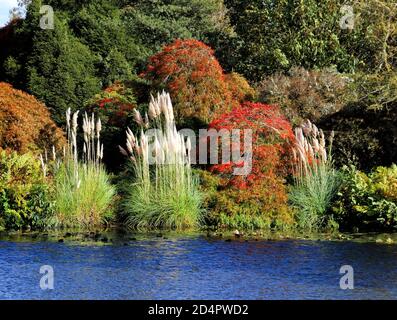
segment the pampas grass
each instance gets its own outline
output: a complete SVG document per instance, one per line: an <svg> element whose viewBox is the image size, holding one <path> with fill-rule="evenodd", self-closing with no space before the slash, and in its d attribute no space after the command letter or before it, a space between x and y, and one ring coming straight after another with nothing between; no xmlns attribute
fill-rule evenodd
<svg viewBox="0 0 397 320"><path fill-rule="evenodd" d="M289 195L289 200L292 205L297 211L297 218L299 226L303 229L316 230L323 228L332 223L332 218L327 214L333 199L340 185L340 177L338 173L334 168L331 153L334 134L332 131L329 141L329 145L327 149L326 144L326 140L323 131L319 129L308 120L300 127L295 129L296 142L293 150L294 160L294 185L291 189Z"/></svg>
<svg viewBox="0 0 397 320"><path fill-rule="evenodd" d="M79 227L90 228L105 224L111 220L113 215L111 205L115 192L114 188L110 183L109 178L105 170L101 166L97 167L90 165L86 165L80 162L76 165L71 162L63 162L55 176L56 204L56 214L55 225L59 227ZM77 174L79 181L74 180Z"/></svg>
<svg viewBox="0 0 397 320"><path fill-rule="evenodd" d="M62 157L59 160L56 153L53 149L53 158L55 190L56 215L53 224L58 227L83 227L87 228L98 226L104 224L112 218L111 206L115 193L115 189L111 184L108 176L101 162L103 155L103 146L100 141L101 123L100 119L96 120L93 114L90 117L85 113L83 117L83 134L84 140L82 156L80 160L77 142L78 128L78 111L72 114L69 108L66 113L67 135L67 146L64 148ZM46 167L43 160L42 164L46 170Z"/></svg>
<svg viewBox="0 0 397 320"><path fill-rule="evenodd" d="M163 92L155 98L151 97L148 113L143 118L137 110L134 115L135 121L142 127L138 138L128 128L127 133L126 149L120 147L121 152L130 157L135 177L128 189L128 194L124 206L125 211L127 215L126 224L132 228L144 229L153 228L182 229L199 227L201 219L201 196L197 179L193 176L190 161L191 144L189 139L185 140L184 136L178 133L176 129L173 110L170 95ZM156 130L155 134L149 136L142 129L148 128L151 123Z"/></svg>

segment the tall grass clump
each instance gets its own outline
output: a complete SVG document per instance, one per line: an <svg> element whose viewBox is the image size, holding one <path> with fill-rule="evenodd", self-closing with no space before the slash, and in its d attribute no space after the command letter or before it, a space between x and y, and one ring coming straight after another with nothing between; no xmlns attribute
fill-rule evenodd
<svg viewBox="0 0 397 320"><path fill-rule="evenodd" d="M83 118L83 133L84 137L83 152L81 159L79 159L79 155L77 142L78 126L78 111L72 115L69 108L66 113L67 133L67 145L64 149L62 158L58 160L54 149L53 152L53 167L55 186L56 215L53 224L58 227L90 227L102 225L111 219L112 215L111 208L112 201L115 194L115 189L111 184L108 176L101 162L103 155L103 146L100 141L101 123L99 118L96 122L94 115L89 117L86 113ZM41 158L43 170L46 174L47 168L46 162Z"/></svg>
<svg viewBox="0 0 397 320"><path fill-rule="evenodd" d="M126 150L120 147L121 152L130 157L134 174L134 180L128 187L128 194L125 202L126 224L132 228L143 229L157 228L176 229L187 229L199 226L201 219L201 196L198 181L193 175L190 160L191 142L178 132L175 124L173 108L169 94L164 92L155 98L151 97L148 113L143 118L139 112L135 110L135 120L141 127L140 136L136 138L129 128L127 134ZM151 130L144 131L143 129L151 127Z"/></svg>
<svg viewBox="0 0 397 320"><path fill-rule="evenodd" d="M295 129L296 142L293 150L294 160L294 184L289 193L289 200L292 205L297 211L297 219L299 227L308 230L318 230L325 227L330 227L334 224L332 217L328 215L328 211L332 205L332 201L338 190L340 183L340 177L336 169L334 169L331 152L334 133L331 133L328 149L326 146L326 140L323 131L317 127L308 120L302 125L303 126Z"/></svg>

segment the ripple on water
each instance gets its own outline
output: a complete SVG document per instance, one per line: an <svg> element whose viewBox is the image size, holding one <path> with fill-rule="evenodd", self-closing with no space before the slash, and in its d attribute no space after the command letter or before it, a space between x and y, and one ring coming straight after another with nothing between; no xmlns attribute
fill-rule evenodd
<svg viewBox="0 0 397 320"><path fill-rule="evenodd" d="M53 242L18 242L0 241L0 299L7 299L272 299L397 299L397 246L380 245L375 243L316 241L236 241L228 242L198 236L196 237L163 239L155 237L137 241L131 241L126 245L93 245L87 246ZM44 291L39 288L40 275L39 270L42 265L52 265L55 273L55 290ZM355 273L355 290L343 290L339 289L340 267L347 264L353 266Z"/></svg>

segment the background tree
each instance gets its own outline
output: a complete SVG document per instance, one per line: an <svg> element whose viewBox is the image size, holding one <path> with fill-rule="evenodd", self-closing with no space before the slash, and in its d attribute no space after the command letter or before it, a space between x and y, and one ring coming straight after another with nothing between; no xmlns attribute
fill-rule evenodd
<svg viewBox="0 0 397 320"><path fill-rule="evenodd" d="M50 109L54 120L58 123L62 123L64 119L64 112L69 107L75 110L86 100L100 90L101 86L100 80L96 75L95 68L98 58L92 54L88 47L79 41L72 33L67 23L67 17L60 12L55 12L54 21L54 29L41 29L39 24L41 0L34 0L29 4L25 20L15 22L9 33L9 37L4 40L11 45L2 52L2 63L5 79L34 95L40 100L46 103Z"/></svg>
<svg viewBox="0 0 397 320"><path fill-rule="evenodd" d="M339 166L348 163L353 164L360 169L367 171L371 170L375 166L383 165L388 166L396 162L397 152L397 127L395 123L397 115L397 73L394 71L381 73L369 74L358 73L352 77L353 81L349 85L347 89L350 93L350 97L349 101L345 101L345 105L342 110L334 114L322 118L319 125L325 129L331 130L335 130L334 149L335 160Z"/></svg>
<svg viewBox="0 0 397 320"><path fill-rule="evenodd" d="M100 90L100 80L95 74L95 69L96 57L92 55L88 47L81 43L71 34L69 29L63 21L56 18L55 21L56 27L52 30L37 30L33 35L33 42L32 51L27 60L27 86L29 91L42 101L45 101L50 109L54 120L58 123L64 122L64 115L67 108L75 110L82 106L82 104Z"/></svg>
<svg viewBox="0 0 397 320"><path fill-rule="evenodd" d="M0 80L7 81L36 96L50 108L54 119L62 124L64 111L68 107L75 109L85 105L86 101L114 82L134 79L143 69L149 56L160 50L162 46L178 38L216 39L218 33L228 33L230 29L223 1L219 0L192 1L182 0L163 1L157 0L126 1L120 0L49 0L44 3L53 7L55 15L55 30L43 30L39 28L41 0L23 1L26 6L26 18L13 20L7 27L0 30L0 39L4 45L0 46Z"/></svg>
<svg viewBox="0 0 397 320"><path fill-rule="evenodd" d="M116 1L102 0L100 1L89 1L83 6L72 16L68 10L70 17L69 25L74 34L79 40L89 48L92 54L98 57L97 65L95 65L96 73L101 80L102 87L108 86L116 80L124 80L130 78L135 69L137 63L144 59L137 44L135 39L130 35L128 30L129 26L124 22L124 12L117 6Z"/></svg>
<svg viewBox="0 0 397 320"><path fill-rule="evenodd" d="M266 75L279 71L286 71L295 66L301 66L307 69L328 67L335 65L340 72L353 72L360 69L369 71L389 68L395 64L394 53L396 49L396 23L397 7L393 0L358 0L352 4L354 19L353 29L343 29L340 25L345 13L341 12L341 7L345 4L345 0L325 0L321 1L311 0L282 0L278 1L264 0L241 1L237 0L226 0L225 3L230 13L231 23L237 33L237 37L234 41L235 50L231 54L220 56L220 60L228 68L233 68L252 80L260 80ZM229 60L233 65L226 65Z"/></svg>
<svg viewBox="0 0 397 320"><path fill-rule="evenodd" d="M146 63L146 58L161 50L162 46L170 43L176 39L187 39L194 38L210 44L216 41L217 37L222 35L226 37L233 33L229 23L227 12L222 0L150 0L128 1L121 1L124 5L125 19L131 37L135 39L141 50L143 67Z"/></svg>
<svg viewBox="0 0 397 320"><path fill-rule="evenodd" d="M231 92L222 69L215 57L212 49L203 43L196 40L191 39L189 40L177 40L149 59L149 63L145 72L144 77L152 82L153 91L164 89L170 93L174 105L174 111L178 122L185 125L189 122L193 122L199 124L204 124L209 122L217 112L224 112L232 108L233 100Z"/></svg>

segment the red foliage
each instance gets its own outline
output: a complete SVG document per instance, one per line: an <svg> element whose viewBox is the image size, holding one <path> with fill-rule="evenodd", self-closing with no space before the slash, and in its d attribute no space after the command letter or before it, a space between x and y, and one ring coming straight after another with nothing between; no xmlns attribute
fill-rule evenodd
<svg viewBox="0 0 397 320"><path fill-rule="evenodd" d="M262 180L267 179L271 176L283 176L290 171L288 158L290 154L290 149L294 140L294 136L292 128L290 124L281 113L278 107L257 103L246 102L240 106L233 109L232 112L225 114L211 122L209 127L218 130L225 129L229 130L236 129L242 130L247 129L252 129L252 172L246 176L236 176L232 174L234 168L242 165L242 163L223 164L211 166L211 171L218 173L228 179L228 183L239 188L246 188ZM241 135L241 145L243 145L243 135ZM232 149L241 146L235 146L231 145Z"/></svg>
<svg viewBox="0 0 397 320"><path fill-rule="evenodd" d="M8 83L0 82L0 148L14 150L20 152L49 150L54 146L59 149L64 145L65 141L63 133L50 118L50 114L46 106L38 101L32 96L22 91L15 89Z"/></svg>
<svg viewBox="0 0 397 320"><path fill-rule="evenodd" d="M235 129L252 129L252 171L246 176L233 175L233 169L242 166L244 163L227 163L211 166L209 170L221 178L221 192L218 197L218 202L213 211L222 212L231 217L237 214L261 216L264 220L280 222L287 224L293 223L293 219L287 204L288 198L284 181L287 174L291 173L290 160L291 149L294 141L294 135L291 125L281 113L278 107L257 103L246 102L235 108L231 112L224 114L210 123L209 127L217 130L226 129L230 130ZM240 134L240 145L243 146L243 134ZM241 147L231 144L231 149Z"/></svg>
<svg viewBox="0 0 397 320"><path fill-rule="evenodd" d="M87 111L93 112L97 112L106 125L121 128L126 127L127 117L136 106L135 97L131 89L127 87L124 83L116 82L99 94L94 96L94 97L89 103L90 105Z"/></svg>
<svg viewBox="0 0 397 320"><path fill-rule="evenodd" d="M151 57L146 70L142 76L152 81L154 86L157 90L162 89L167 90L170 94L175 107L175 113L178 120L183 120L187 118L195 118L208 123L217 110L227 111L231 109L234 103L232 94L230 90L221 66L214 56L214 52L210 47L199 41L191 39L192 40L176 40L171 44L164 47L162 51Z"/></svg>

